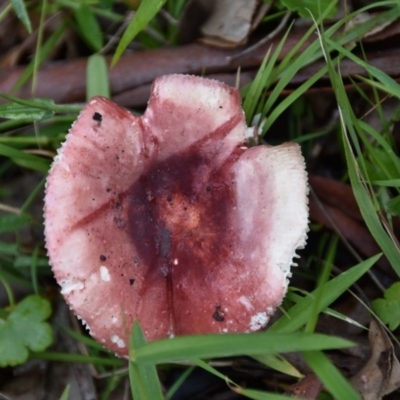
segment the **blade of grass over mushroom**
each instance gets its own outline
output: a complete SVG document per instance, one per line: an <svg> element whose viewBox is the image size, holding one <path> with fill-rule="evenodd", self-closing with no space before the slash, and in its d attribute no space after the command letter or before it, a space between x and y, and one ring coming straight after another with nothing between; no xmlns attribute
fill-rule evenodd
<svg viewBox="0 0 400 400"><path fill-rule="evenodd" d="M25 2L22 0L10 0L10 2L17 16L30 34L32 31L32 27L30 19L26 9Z"/></svg>
<svg viewBox="0 0 400 400"><path fill-rule="evenodd" d="M132 349L130 355L132 361L139 363L149 363L156 364L195 358L207 358L227 356L232 356L245 354L250 355L266 353L276 353L297 351L320 350L348 347L354 346L351 342L340 338L330 337L319 334L295 333L253 333L249 341L249 334L227 334L223 335L217 334L176 337L172 339L165 339L149 343L138 348Z"/></svg>
<svg viewBox="0 0 400 400"><path fill-rule="evenodd" d="M97 95L105 97L110 98L110 92L108 70L107 64L104 56L99 54L95 54L90 56L88 60L86 74L86 80L87 84L86 91L86 96L87 100Z"/></svg>
<svg viewBox="0 0 400 400"><path fill-rule="evenodd" d="M144 365L141 363L134 362L130 359L129 364L129 373L130 385L133 397L136 400L146 400L150 399L158 400L162 400L163 396L155 365L154 363ZM130 336L130 351L131 353L136 351L136 349L146 345L146 340L142 330L138 322L135 319Z"/></svg>
<svg viewBox="0 0 400 400"><path fill-rule="evenodd" d="M316 351L314 352L302 352L303 356L314 372L329 391L335 399L358 400L361 398L360 397L355 390L325 355L321 352Z"/></svg>
<svg viewBox="0 0 400 400"><path fill-rule="evenodd" d="M140 31L144 29L151 20L158 12L164 4L165 4L166 0L148 0L141 2L138 9L131 22L124 33L119 43L112 60L111 66L114 66L118 61L122 54L129 44L136 36Z"/></svg>
<svg viewBox="0 0 400 400"><path fill-rule="evenodd" d="M327 307L341 295L365 273L371 268L380 257L382 255L378 254L365 261L364 261L326 283L325 287L318 306L318 312L322 311ZM282 332L293 332L299 329L307 323L310 313L310 308L313 304L316 293L315 289L309 296L305 297L290 309L277 321L269 327L268 332Z"/></svg>

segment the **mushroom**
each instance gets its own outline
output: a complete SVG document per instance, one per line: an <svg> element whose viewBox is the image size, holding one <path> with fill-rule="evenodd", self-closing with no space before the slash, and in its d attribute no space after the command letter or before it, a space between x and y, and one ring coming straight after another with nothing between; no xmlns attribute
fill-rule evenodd
<svg viewBox="0 0 400 400"><path fill-rule="evenodd" d="M295 251L305 245L308 222L307 194L308 190L304 161L298 144L286 143L275 147L264 145L248 148L245 141L247 129L237 90L217 81L186 75L166 75L155 80L147 109L142 117L137 117L105 98L95 97L89 101L72 127L53 164L47 180L45 200L45 227L46 245L53 270L67 303L86 324L92 336L120 356L128 355L128 339L134 318L138 320L148 340L190 334L258 331L263 328L284 297Z"/></svg>

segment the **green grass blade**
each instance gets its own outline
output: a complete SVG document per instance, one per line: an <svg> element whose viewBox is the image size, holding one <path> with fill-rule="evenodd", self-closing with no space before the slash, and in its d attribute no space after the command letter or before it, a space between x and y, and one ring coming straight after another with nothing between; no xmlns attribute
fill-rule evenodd
<svg viewBox="0 0 400 400"><path fill-rule="evenodd" d="M362 176L356 160L353 153L349 140L346 133L345 126L349 127L349 120L346 124L346 116L343 116L343 133L344 139L343 141L350 180L352 185L353 192L364 220L370 232L391 264L396 273L400 276L400 254L399 250L382 225L370 195L363 183L364 179Z"/></svg>
<svg viewBox="0 0 400 400"><path fill-rule="evenodd" d="M299 86L295 90L273 109L263 125L262 129L262 133L265 134L269 129L289 106L295 102L301 96L323 76L327 73L327 68L323 67L316 73L306 81ZM262 121L267 113L268 107L272 106L272 102L269 106L267 101L261 115ZM282 90L287 83L284 79L277 84L282 86Z"/></svg>
<svg viewBox="0 0 400 400"><path fill-rule="evenodd" d="M0 93L0 97L2 97L12 102L19 104L41 109L62 113L76 113L80 112L83 106L77 105L72 104L60 105L55 104L53 100L44 98L35 98L27 100L23 99L4 93Z"/></svg>
<svg viewBox="0 0 400 400"><path fill-rule="evenodd" d="M74 12L76 22L80 33L82 37L89 46L96 52L100 51L103 46L102 31L96 18L91 8L86 4L82 2L78 8Z"/></svg>
<svg viewBox="0 0 400 400"><path fill-rule="evenodd" d="M260 98L261 94L265 87L270 71L272 67L272 62L268 62L270 57L271 48L269 48L261 64L253 81L250 85L244 99L242 107L245 113L247 125L251 124L257 104ZM269 68L267 70L267 64Z"/></svg>
<svg viewBox="0 0 400 400"><path fill-rule="evenodd" d="M337 51L356 63L362 67L372 76L382 83L382 85L375 85L379 88L382 89L396 97L400 99L400 85L392 78L383 71L371 65L367 62L363 60L336 42L326 37L327 44ZM370 80L367 81L371 84L375 83Z"/></svg>
<svg viewBox="0 0 400 400"><path fill-rule="evenodd" d="M233 387L232 390L233 390L237 393L242 395L250 399L257 400L293 400L293 397L268 392L258 391L260 390L237 388Z"/></svg>
<svg viewBox="0 0 400 400"><path fill-rule="evenodd" d="M382 135L378 132L371 126L363 121L359 120L358 123L362 134L363 142L370 147L371 140L362 133L367 132L376 142L378 144L381 146L385 153L385 157L389 158L392 163L394 167L394 171L390 171L391 173L397 174L397 176L400 176L400 160L393 148Z"/></svg>
<svg viewBox="0 0 400 400"><path fill-rule="evenodd" d="M14 232L19 229L23 228L28 224L30 220L29 216L28 216L24 214L19 215L13 214L6 214L8 215L4 215L0 216L0 233L9 232Z"/></svg>
<svg viewBox="0 0 400 400"><path fill-rule="evenodd" d="M329 279L331 269L335 259L337 251L338 236L334 235L327 250L327 252L322 270L318 280L318 285L315 291L314 301L310 310L310 314L305 328L305 332L310 332L310 333L314 331L318 321L319 313L321 299L324 294L325 290L325 286Z"/></svg>
<svg viewBox="0 0 400 400"><path fill-rule="evenodd" d="M372 181L373 184L378 186L389 187L400 187L400 179L391 179L387 180L380 180Z"/></svg>
<svg viewBox="0 0 400 400"><path fill-rule="evenodd" d="M325 16L328 18L334 16L337 10L337 0L284 0L280 0L290 11L294 12L298 12L301 17L310 19L310 13L315 17L313 18L318 18L321 14L321 10L326 10L330 6L335 5L335 8L330 7L330 11L328 15Z"/></svg>
<svg viewBox="0 0 400 400"><path fill-rule="evenodd" d="M69 398L70 388L70 384L68 384L65 388L59 400L68 400Z"/></svg>
<svg viewBox="0 0 400 400"><path fill-rule="evenodd" d="M67 22L63 22L51 35L47 40L45 44L41 48L40 53L35 55L34 59L26 66L17 81L13 86L10 92L13 92L19 89L30 79L33 74L36 67L40 66L43 62L55 48L57 43L61 38L67 26Z"/></svg>
<svg viewBox="0 0 400 400"><path fill-rule="evenodd" d="M87 65L86 79L87 83L86 98L88 100L95 96L102 96L110 98L110 92L108 70L107 64L104 56L97 54L95 54L89 57Z"/></svg>
<svg viewBox="0 0 400 400"><path fill-rule="evenodd" d="M270 58L271 46L266 54L254 80L251 84L243 102L243 109L245 112L247 123L250 127L256 111L256 108L262 96L262 93L265 92L272 83L271 76L272 71L277 61L279 55L290 31L290 27L283 36L271 57Z"/></svg>
<svg viewBox="0 0 400 400"><path fill-rule="evenodd" d="M30 359L36 359L52 361L73 363L92 364L112 367L116 368L120 368L124 366L124 364L122 360L115 358L113 359L93 356L89 356L78 354L65 353L53 352L37 352L30 354Z"/></svg>
<svg viewBox="0 0 400 400"><path fill-rule="evenodd" d="M144 364L131 361L129 363L129 372L130 384L133 397L134 400L163 400L163 396L155 365L155 363L149 364ZM143 333L137 321L135 320L130 337L130 349L131 353L135 353L139 347L146 345L146 341Z"/></svg>
<svg viewBox="0 0 400 400"><path fill-rule="evenodd" d="M30 34L31 32L32 34L32 28L30 19L26 9L25 4L23 0L9 0L12 5L17 16L21 21Z"/></svg>
<svg viewBox="0 0 400 400"><path fill-rule="evenodd" d="M46 160L40 157L33 155L25 153L24 152L14 148L0 144L0 155L7 157L13 160L17 165L37 171L42 172L47 172L49 168L50 164L50 160Z"/></svg>
<svg viewBox="0 0 400 400"><path fill-rule="evenodd" d="M173 396L176 392L186 380L191 373L192 373L195 368L194 366L187 368L174 383L168 390L167 395L166 393L166 398L169 399Z"/></svg>
<svg viewBox="0 0 400 400"><path fill-rule="evenodd" d="M355 390L330 361L322 352L303 352L302 355L324 385L336 399L356 400L360 400L360 397Z"/></svg>
<svg viewBox="0 0 400 400"><path fill-rule="evenodd" d="M299 378L303 377L303 375L288 361L283 357L277 354L264 354L260 355L253 356L254 359L261 363L275 370L294 377Z"/></svg>
<svg viewBox="0 0 400 400"><path fill-rule="evenodd" d="M315 349L321 350L352 346L352 342L339 338L331 337L319 334L295 333L267 333L239 334L226 334L222 335L218 334L208 335L184 336L171 339L166 339L149 343L134 350L131 355L133 361L140 363L149 363L156 364L196 358L210 358L217 357L243 355L243 354L254 355L266 353L276 353Z"/></svg>
<svg viewBox="0 0 400 400"><path fill-rule="evenodd" d="M286 108L307 89L326 72L326 66L318 72L318 76L312 77L287 98L277 107L273 107L275 103L285 88L300 69L314 61L322 57L322 52L318 38L304 50L301 54L296 56L296 63L292 59L295 55L292 51L282 60L281 64L276 70L271 73L273 79L278 78L278 76L274 76L274 72L279 74L279 80L271 92L265 103L262 111L261 120L267 115L267 118L262 130L262 135L264 135L276 119L281 115L282 111ZM341 43L346 44L358 39L373 28L385 21L396 19L400 14L400 7L394 7L393 9L381 13L365 23L358 25L346 32L341 38ZM325 33L325 37L331 37L341 26L360 12L361 10L349 15L342 19L331 27ZM331 46L328 50L332 50L339 46L333 39L328 43L335 43L335 47ZM310 35L316 28L311 28L305 35ZM363 11L373 8L373 6L364 7ZM393 2L387 2L387 4L393 5ZM326 9L323 15L330 10ZM269 111L272 114L268 115Z"/></svg>
<svg viewBox="0 0 400 400"><path fill-rule="evenodd" d="M54 114L50 111L46 110L29 106L27 106L15 103L8 103L0 105L0 118L10 119L17 120L38 121L51 118Z"/></svg>
<svg viewBox="0 0 400 400"><path fill-rule="evenodd" d="M111 65L114 66L117 62L126 48L139 32L144 29L147 25L154 17L165 3L167 0L147 0L145 1L141 1L140 5L134 17L124 33L120 41L113 57Z"/></svg>
<svg viewBox="0 0 400 400"><path fill-rule="evenodd" d="M98 351L102 351L107 353L111 356L113 356L113 354L97 341L83 334L81 334L70 329L62 325L58 326L70 336L76 340L84 344L85 344L85 346L89 347Z"/></svg>
<svg viewBox="0 0 400 400"><path fill-rule="evenodd" d="M259 399L265 400L266 398L270 399L285 400L289 400L290 398L282 395L278 395L260 391L249 389L244 389L234 382L227 376L223 374L204 361L199 359L193 359L189 361L191 361L199 367L205 370L211 374L218 377L226 382L230 387L233 391L249 398L258 400Z"/></svg>
<svg viewBox="0 0 400 400"><path fill-rule="evenodd" d="M333 66L328 54L328 66L330 78L332 82L338 104L342 130L343 143L348 170L353 192L361 212L363 218L371 234L374 238L391 264L396 273L400 276L400 253L399 249L384 228L377 213L371 194L364 182L368 182L368 177L364 176L362 172L366 170L359 142L356 131L362 131L359 123L353 112L341 79L333 67ZM383 85L391 85L392 79L389 77L383 81ZM358 162L353 152L352 144L360 158ZM346 50L340 47L341 51L346 55L348 55ZM378 74L381 79L383 74ZM375 73L371 69L369 73ZM322 36L323 41L326 39ZM394 86L398 86L396 82ZM374 76L378 79L378 76Z"/></svg>
<svg viewBox="0 0 400 400"><path fill-rule="evenodd" d="M210 365L206 362L200 359L196 358L192 359L189 360L189 361L213 375L216 376L230 384L235 386L238 385L227 376L223 374L219 371Z"/></svg>
<svg viewBox="0 0 400 400"><path fill-rule="evenodd" d="M378 254L365 261L364 261L326 283L324 287L324 291L320 299L318 307L318 312L322 312L326 308L354 283L365 273L370 269L375 262L382 256ZM308 296L304 298L295 305L289 310L277 321L268 329L268 332L293 332L299 329L307 323L313 302L318 289L316 289Z"/></svg>

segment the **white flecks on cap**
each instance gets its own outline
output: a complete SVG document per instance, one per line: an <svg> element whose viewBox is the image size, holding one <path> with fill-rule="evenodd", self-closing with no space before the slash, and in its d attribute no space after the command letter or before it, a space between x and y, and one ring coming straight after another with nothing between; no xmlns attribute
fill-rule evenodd
<svg viewBox="0 0 400 400"><path fill-rule="evenodd" d="M238 298L239 303L243 304L248 311L249 311L255 308L251 302L248 297L242 295L239 299Z"/></svg>
<svg viewBox="0 0 400 400"><path fill-rule="evenodd" d="M66 295L72 292L73 291L79 291L84 289L85 287L84 283L80 281L77 281L65 280L60 282L61 289L61 293L62 295Z"/></svg>
<svg viewBox="0 0 400 400"><path fill-rule="evenodd" d="M104 282L109 282L111 279L108 268L105 266L100 266L100 276L101 280L106 281Z"/></svg>
<svg viewBox="0 0 400 400"><path fill-rule="evenodd" d="M268 323L269 319L269 318L266 312L260 312L251 317L250 326L250 330L252 331L256 331L264 327Z"/></svg>
<svg viewBox="0 0 400 400"><path fill-rule="evenodd" d="M123 348L125 347L125 343L119 336L114 334L114 335L111 336L111 341L116 344L117 344L118 347Z"/></svg>

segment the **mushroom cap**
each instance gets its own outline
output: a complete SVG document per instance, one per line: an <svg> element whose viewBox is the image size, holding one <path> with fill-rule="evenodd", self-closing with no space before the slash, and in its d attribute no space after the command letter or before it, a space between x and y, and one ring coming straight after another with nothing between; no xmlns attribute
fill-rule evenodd
<svg viewBox="0 0 400 400"><path fill-rule="evenodd" d="M44 210L46 245L53 270L67 303L87 325L92 336L120 356L128 355L128 340L133 320L138 319L148 341L175 335L256 331L264 327L286 293L292 260L296 249L304 247L308 228L307 179L303 157L297 144L289 143L274 147L263 145L247 149L245 142L247 129L237 90L217 81L186 75L167 75L155 80L147 109L142 117L137 117L105 98L95 97L85 106L55 158L47 180Z"/></svg>

